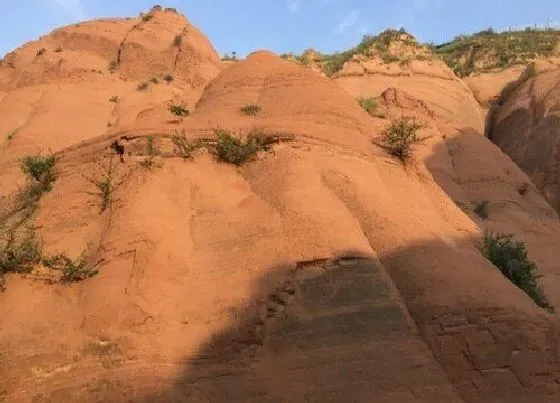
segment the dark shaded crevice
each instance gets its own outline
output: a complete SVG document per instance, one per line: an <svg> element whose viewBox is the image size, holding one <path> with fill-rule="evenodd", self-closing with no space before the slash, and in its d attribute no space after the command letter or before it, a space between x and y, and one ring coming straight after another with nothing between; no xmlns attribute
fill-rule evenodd
<svg viewBox="0 0 560 403"><path fill-rule="evenodd" d="M124 48L124 46L127 40L129 35L139 26L139 23L137 23L132 26L130 30L127 31L123 39L119 45L117 52L117 57L116 59L117 67L120 66L122 58L122 52Z"/></svg>
<svg viewBox="0 0 560 403"><path fill-rule="evenodd" d="M182 55L183 51L182 49L183 39L188 32L188 27L185 26L180 34L181 42L177 47L175 44L175 46L177 50L175 54L175 58L174 58L172 71L175 72L176 68L177 65Z"/></svg>

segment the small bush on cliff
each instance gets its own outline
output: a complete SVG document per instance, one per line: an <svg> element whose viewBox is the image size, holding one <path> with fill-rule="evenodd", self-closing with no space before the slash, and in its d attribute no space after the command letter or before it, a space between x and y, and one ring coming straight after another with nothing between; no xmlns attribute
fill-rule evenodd
<svg viewBox="0 0 560 403"><path fill-rule="evenodd" d="M483 244L481 248L483 255L497 267L503 275L533 299L537 305L552 311L553 307L549 303L543 291L537 282L537 278L541 277L535 274L536 268L535 264L528 259L527 251L523 242L517 241L513 241L511 234L498 234L494 235L492 232L486 231L484 235Z"/></svg>
<svg viewBox="0 0 560 403"><path fill-rule="evenodd" d="M182 42L182 37L181 35L177 35L174 37L173 44L174 46L179 47L181 46Z"/></svg>
<svg viewBox="0 0 560 403"><path fill-rule="evenodd" d="M174 77L170 74L166 74L168 75L165 75L163 79L165 79L163 80L167 82L165 83L169 83L173 81L174 79Z"/></svg>
<svg viewBox="0 0 560 403"><path fill-rule="evenodd" d="M421 140L418 136L418 130L423 126L412 119L402 118L392 122L383 134L382 141L380 144L375 143L383 148L387 151L387 152L403 161L409 158L412 151L412 146Z"/></svg>
<svg viewBox="0 0 560 403"><path fill-rule="evenodd" d="M180 134L176 134L172 136L172 141L175 147L176 154L185 159L191 158L194 152L203 146L203 142L200 140L191 140L186 137L184 130Z"/></svg>
<svg viewBox="0 0 560 403"><path fill-rule="evenodd" d="M257 115L261 110L261 109L260 105L256 104L250 104L246 105L241 108L241 113L242 111L245 115L252 116Z"/></svg>
<svg viewBox="0 0 560 403"><path fill-rule="evenodd" d="M181 105L170 105L169 108L170 113L171 113L176 116L180 117L184 117L189 116L190 112L190 111L183 106Z"/></svg>
<svg viewBox="0 0 560 403"><path fill-rule="evenodd" d="M83 175L84 179L96 186L99 192L98 194L101 199L100 213L104 212L107 208L111 207L113 200L113 194L124 182L126 175L119 173L117 168L114 164L113 154L111 154L106 163L98 162L96 170L97 175L93 177Z"/></svg>
<svg viewBox="0 0 560 403"><path fill-rule="evenodd" d="M489 209L488 204L489 202L485 200L480 202L476 204L474 211L479 217L483 219L487 219L489 216Z"/></svg>
<svg viewBox="0 0 560 403"><path fill-rule="evenodd" d="M249 161L255 157L258 151L264 150L268 150L272 144L278 141L278 137L267 135L257 130L252 130L244 140L234 136L229 130L224 129L220 129L215 132L217 136L216 154L219 160L239 166Z"/></svg>
<svg viewBox="0 0 560 403"><path fill-rule="evenodd" d="M51 183L54 179L54 168L56 161L53 155L36 155L25 157L22 161L21 169L29 178L39 182L43 181L47 183Z"/></svg>
<svg viewBox="0 0 560 403"><path fill-rule="evenodd" d="M17 240L13 232L8 233L5 239L0 240L0 289L2 292L5 288L4 275L8 273L28 273L32 271L34 265L38 264L41 259L41 247L35 236L34 231L28 231L21 240Z"/></svg>
<svg viewBox="0 0 560 403"><path fill-rule="evenodd" d="M369 114L373 116L374 116L377 109L377 101L375 97L363 97L359 96L357 100L361 107Z"/></svg>
<svg viewBox="0 0 560 403"><path fill-rule="evenodd" d="M27 185L18 192L16 200L16 210L24 213L23 221L31 216L35 210L39 201L43 194L52 190L52 185L56 178L55 170L56 158L52 155L35 155L26 157L22 160L21 167L22 171L27 175L28 180Z"/></svg>
<svg viewBox="0 0 560 403"><path fill-rule="evenodd" d="M154 160L154 156L158 155L159 151L154 144L154 139L152 135L146 137L146 150L147 158L146 158L140 162L140 165L144 167L144 168L151 169L155 164Z"/></svg>
<svg viewBox="0 0 560 403"><path fill-rule="evenodd" d="M73 260L64 254L59 254L43 259L43 265L49 269L61 271L62 275L59 281L64 284L82 281L88 278L90 278L98 274L98 270L95 265L90 265L85 250L78 259Z"/></svg>

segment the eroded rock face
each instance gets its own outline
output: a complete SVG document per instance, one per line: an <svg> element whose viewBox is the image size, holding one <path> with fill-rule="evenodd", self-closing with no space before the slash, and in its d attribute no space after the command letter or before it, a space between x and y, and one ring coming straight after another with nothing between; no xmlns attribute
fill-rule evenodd
<svg viewBox="0 0 560 403"><path fill-rule="evenodd" d="M539 189L556 210L560 210L560 69L543 72L523 83L507 101L496 113L491 131L491 138L522 170L528 174Z"/></svg>
<svg viewBox="0 0 560 403"><path fill-rule="evenodd" d="M480 132L484 132L484 115L471 90L460 80L453 73L442 61L432 56L431 58L413 59L404 64L396 62L388 63L380 59L373 59L364 57L355 59L347 63L344 68L334 79L337 84L355 96L379 96L387 87L394 87L404 91L412 96L429 104L439 118L462 127L468 127Z"/></svg>
<svg viewBox="0 0 560 403"><path fill-rule="evenodd" d="M344 86L262 50L229 67L209 82L201 96L190 95L191 115L180 119L171 118L168 105L185 100L171 86L152 85L147 91L137 91L138 81L100 81L79 88L79 95L90 94L90 110L66 122L68 132L53 133L71 106L66 94L42 85L7 91L2 95L11 112L0 115L10 125L28 116L34 117L0 153L2 186L17 187L18 158L41 143L56 145L58 177L51 191L45 194L32 221L48 255L63 251L75 257L90 244L99 263L99 275L72 285L47 284L36 276L7 275L7 290L0 296L0 396L9 401L250 401L465 402L556 402L560 396L559 319L545 312L482 256L476 246L482 227L512 233L526 243L552 305L560 307L560 269L557 264L560 239L558 216L531 184L527 176L477 129L476 108L461 110L470 100L452 101L460 83L452 80L434 81L432 87L452 81L437 97L430 96L428 76L387 79L378 99L388 118L408 116L420 119L424 125L419 134L424 141L414 146L414 165L404 166L373 143L390 120L368 115ZM183 159L173 152L172 135L183 130L187 140L210 136L216 127L246 131L255 127L268 133L290 133L293 139L258 154L255 159L239 167L220 162L204 148ZM100 195L86 178L100 173L96 162L108 160L111 142L117 137L125 147L124 161L114 169L126 179L115 192L111 206L100 215ZM99 111L111 110L112 128L82 133L78 130L86 117L95 123ZM469 203L488 199L491 213L486 222L475 216ZM258 115L245 116L239 108L256 102L262 107ZM148 136L155 153L150 169L146 163ZM146 56L145 74L160 64ZM117 89L123 94L116 104L108 99ZM125 61L137 50L133 45L122 54ZM521 183L530 183L523 196L516 189ZM158 8L149 23L165 17Z"/></svg>
<svg viewBox="0 0 560 403"><path fill-rule="evenodd" d="M20 181L18 162L24 155L49 150L57 152L76 144L108 133L134 121L140 116L158 105L181 104L191 108L201 95L206 84L220 72L222 67L218 55L206 37L182 15L170 10L161 10L157 8L139 18L95 20L59 28L35 41L27 43L7 55L0 64L0 130L2 134L1 159L4 163L0 181L4 182L2 192L10 192Z"/></svg>

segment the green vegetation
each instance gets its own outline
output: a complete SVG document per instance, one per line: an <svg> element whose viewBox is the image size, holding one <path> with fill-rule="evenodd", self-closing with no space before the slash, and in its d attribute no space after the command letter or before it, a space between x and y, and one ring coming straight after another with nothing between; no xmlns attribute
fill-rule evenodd
<svg viewBox="0 0 560 403"><path fill-rule="evenodd" d="M183 39L181 35L176 35L173 40L173 45L177 47L180 47L182 43L182 39Z"/></svg>
<svg viewBox="0 0 560 403"><path fill-rule="evenodd" d="M261 109L260 105L256 104L249 104L244 106L240 109L245 115L252 116L257 115L261 110Z"/></svg>
<svg viewBox="0 0 560 403"><path fill-rule="evenodd" d="M4 275L8 273L31 273L36 265L42 263L47 267L60 271L60 267L50 267L46 264L57 259L59 261L63 260L73 262L63 254L59 254L56 258L43 258L41 244L36 235L33 226L28 223L38 206L38 202L44 193L50 191L56 178L55 168L56 160L52 155L36 155L24 157L21 164L21 169L27 176L27 185L18 191L11 206L2 206L0 217L0 290L4 290L6 286ZM80 276L73 274L71 270L63 271L60 282L70 282L82 280ZM77 266L85 273L90 266L82 264ZM94 275L96 271L89 274Z"/></svg>
<svg viewBox="0 0 560 403"><path fill-rule="evenodd" d="M154 162L153 160L154 156L158 154L159 152L155 146L153 136L149 135L151 136L147 136L146 141L146 153L148 157L147 158L140 162L140 165L144 167L149 169L153 167L154 166Z"/></svg>
<svg viewBox="0 0 560 403"><path fill-rule="evenodd" d="M357 100L359 104L366 112L372 116L375 116L375 114L377 110L377 100L376 98L371 96L367 97L363 97L359 96Z"/></svg>
<svg viewBox="0 0 560 403"><path fill-rule="evenodd" d="M170 74L168 74L164 76L163 80L167 83L169 83L173 81L174 79L174 77Z"/></svg>
<svg viewBox="0 0 560 403"><path fill-rule="evenodd" d="M1 206L0 213L0 230L17 231L19 227L29 220L34 213L43 194L52 190L52 185L56 178L55 168L56 160L54 156L50 155L37 155L33 156L28 156L23 159L20 167L27 177L27 183L23 188L19 189L11 202Z"/></svg>
<svg viewBox="0 0 560 403"><path fill-rule="evenodd" d="M147 22L151 20L153 17L153 15L151 14L146 14L142 16L142 20L143 22Z"/></svg>
<svg viewBox="0 0 560 403"><path fill-rule="evenodd" d="M481 253L499 269L504 276L533 299L537 305L552 311L553 307L549 303L543 291L536 281L539 276L535 275L536 268L535 264L528 259L527 251L523 242L513 241L511 234L497 234L495 235L491 232L485 231Z"/></svg>
<svg viewBox="0 0 560 403"><path fill-rule="evenodd" d="M366 56L373 56L377 53L385 63L391 63L400 61L399 57L390 53L389 49L390 43L404 34L410 35L404 29L396 30L388 29L375 36L369 35L365 35L357 46L346 51L324 56L322 64L323 70L329 77L342 69L344 63L348 62L356 55L360 54ZM411 37L405 40L406 44L419 47L418 43Z"/></svg>
<svg viewBox="0 0 560 403"><path fill-rule="evenodd" d="M249 133L247 137L243 140L235 136L228 129L219 129L214 131L217 138L217 142L215 148L215 154L219 160L239 166L253 159L259 151L264 151L269 150L271 146L279 140L281 136L268 135L258 130L254 129ZM292 136L285 136L284 139L291 140Z"/></svg>
<svg viewBox="0 0 560 403"><path fill-rule="evenodd" d="M60 280L61 283L65 284L82 281L88 278L90 278L98 274L98 271L95 265L89 264L87 253L84 251L78 259L73 260L64 254L60 253L56 255L43 259L42 262L44 266L53 270L59 270L62 274Z"/></svg>
<svg viewBox="0 0 560 403"><path fill-rule="evenodd" d="M184 117L189 116L190 112L190 111L183 106L181 105L176 105L174 104L169 106L169 111L174 115L180 117Z"/></svg>
<svg viewBox="0 0 560 403"><path fill-rule="evenodd" d="M152 82L154 84L158 84L159 82L157 78L156 77L152 77L150 80L150 82Z"/></svg>
<svg viewBox="0 0 560 403"><path fill-rule="evenodd" d="M97 194L101 199L100 213L102 213L108 208L112 206L113 198L113 193L124 183L125 175L120 174L114 164L114 156L112 153L107 162L104 163L98 162L95 171L97 175L93 177L83 176L87 181L96 186L98 192Z"/></svg>
<svg viewBox="0 0 560 403"><path fill-rule="evenodd" d="M503 68L516 63L525 63L534 58L551 56L560 37L560 30L539 30L527 29L523 31L502 32L497 33L492 28L470 35L463 35L456 37L453 41L433 47L435 54L440 55L447 65L460 77L466 76L476 71L485 71L496 68Z"/></svg>
<svg viewBox="0 0 560 403"><path fill-rule="evenodd" d="M244 141L237 137L233 136L231 132L225 129L221 129L216 132L218 140L216 148L216 154L219 160L239 166L253 158L259 150L260 143L255 136L247 137Z"/></svg>
<svg viewBox="0 0 560 403"><path fill-rule="evenodd" d="M56 158L52 155L35 155L25 157L22 161L21 168L24 173L30 178L43 185L43 186L47 191L51 191L51 184L55 179L54 167L56 163Z"/></svg>
<svg viewBox="0 0 560 403"><path fill-rule="evenodd" d="M8 273L30 273L35 265L41 262L41 248L32 230L28 229L20 240L16 239L14 232L10 231L0 239L0 291L5 290L6 284L4 275Z"/></svg>
<svg viewBox="0 0 560 403"><path fill-rule="evenodd" d="M113 96L108 100L113 103L119 102L118 101L118 96Z"/></svg>
<svg viewBox="0 0 560 403"><path fill-rule="evenodd" d="M183 131L182 129L181 134L176 134L172 136L172 141L174 145L176 154L185 159L192 158L193 153L197 150L203 146L203 141L199 139L195 140L191 140L187 139L184 129Z"/></svg>
<svg viewBox="0 0 560 403"><path fill-rule="evenodd" d="M487 219L489 216L489 202L486 200L476 203L474 210L474 211L479 217L483 219Z"/></svg>
<svg viewBox="0 0 560 403"><path fill-rule="evenodd" d="M374 143L377 145L385 149L389 154L398 158L402 161L406 160L410 157L413 145L422 140L418 136L417 132L423 126L412 119L401 118L390 123L390 124L383 134L382 141L380 144Z"/></svg>

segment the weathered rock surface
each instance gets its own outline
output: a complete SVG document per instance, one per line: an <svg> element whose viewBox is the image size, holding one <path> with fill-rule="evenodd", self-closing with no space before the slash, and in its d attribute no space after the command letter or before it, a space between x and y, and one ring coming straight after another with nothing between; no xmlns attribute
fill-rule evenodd
<svg viewBox="0 0 560 403"><path fill-rule="evenodd" d="M0 127L23 126L0 151L0 180L4 194L20 186L19 158L48 147L57 152L59 176L52 190L44 195L33 221L48 253L63 251L75 257L89 244L101 262L99 275L72 285L47 284L33 275L8 274L6 291L0 294L0 396L7 401L205 401L510 402L555 402L560 398L559 318L540 308L481 255L476 244L484 227L512 233L525 242L553 306L560 307L559 217L520 169L483 135L482 114L470 90L441 67L441 77L399 76L373 80L366 76L328 79L262 50L223 70L209 43L192 45L193 52L210 66L199 71L186 60L172 85L151 85L146 93L135 90L140 77L169 69L172 52L165 46L182 24L176 14L155 9L151 23L164 25L161 43L140 29L123 52L122 78L104 72L98 82L61 84L58 78L18 81L11 74L5 81ZM293 134L293 141L279 144L242 167L219 163L203 149L187 160L174 155L170 136L183 130L188 139L211 136L215 127ZM357 104L358 85L367 85L364 92L376 91L387 118L410 116L422 120L424 142L414 147L415 163L405 166L371 143L390 120L371 117ZM99 196L85 177L99 171L95 163L109 158L113 139L122 139L126 152L116 174L128 174L109 209L99 214ZM484 222L473 213L471 202L489 200L491 216ZM171 116L168 106L186 100L192 114L181 119ZM157 150L151 170L139 164L146 158L147 135ZM255 116L245 116L239 108L256 101L263 109ZM120 36L134 24L127 20L110 24ZM56 92L74 84L74 98ZM528 182L528 191L522 196L516 187ZM84 55L102 43L84 45ZM186 35L201 36L189 25ZM128 63L138 57L138 69ZM89 101L81 105L72 101L80 98ZM108 99L119 94L116 106Z"/></svg>

